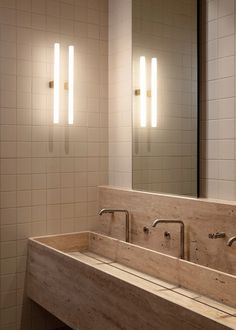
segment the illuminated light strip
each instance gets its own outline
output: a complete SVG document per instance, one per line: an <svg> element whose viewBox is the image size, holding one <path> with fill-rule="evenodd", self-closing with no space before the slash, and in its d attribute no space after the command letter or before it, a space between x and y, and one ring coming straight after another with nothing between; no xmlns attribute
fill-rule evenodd
<svg viewBox="0 0 236 330"><path fill-rule="evenodd" d="M58 124L59 122L59 118L60 100L60 45L59 43L55 43L54 46L54 104L53 119L53 123Z"/></svg>
<svg viewBox="0 0 236 330"><path fill-rule="evenodd" d="M141 127L146 127L147 117L147 113L146 94L146 60L145 56L141 56L140 59L140 123Z"/></svg>
<svg viewBox="0 0 236 330"><path fill-rule="evenodd" d="M157 58L152 58L151 65L151 123L152 127L157 127L158 118L158 114L157 95Z"/></svg>
<svg viewBox="0 0 236 330"><path fill-rule="evenodd" d="M70 125L74 123L74 46L69 46L69 58L68 77L68 124L70 124Z"/></svg>

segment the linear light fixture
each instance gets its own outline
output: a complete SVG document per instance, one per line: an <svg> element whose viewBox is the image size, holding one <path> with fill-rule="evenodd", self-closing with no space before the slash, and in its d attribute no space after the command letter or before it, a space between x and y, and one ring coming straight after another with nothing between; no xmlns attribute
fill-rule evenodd
<svg viewBox="0 0 236 330"><path fill-rule="evenodd" d="M140 126L142 127L146 127L147 115L146 93L146 60L145 56L141 56L140 59Z"/></svg>
<svg viewBox="0 0 236 330"><path fill-rule="evenodd" d="M59 123L59 119L60 99L60 45L59 43L55 43L54 46L54 79L53 83L54 93L53 120L53 123L57 124Z"/></svg>
<svg viewBox="0 0 236 330"><path fill-rule="evenodd" d="M158 63L157 62L157 58L152 58L151 63L151 123L152 127L157 127L157 123L158 119L157 117L158 113L157 96L157 77L158 71L157 73L158 68L157 67Z"/></svg>
<svg viewBox="0 0 236 330"><path fill-rule="evenodd" d="M69 55L68 74L68 124L70 125L74 123L74 46L70 45L72 46L69 46Z"/></svg>

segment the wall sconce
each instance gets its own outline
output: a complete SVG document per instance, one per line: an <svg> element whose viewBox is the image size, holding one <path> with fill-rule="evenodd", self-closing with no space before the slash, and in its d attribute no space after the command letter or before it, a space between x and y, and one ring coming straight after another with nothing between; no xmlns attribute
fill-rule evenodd
<svg viewBox="0 0 236 330"><path fill-rule="evenodd" d="M54 81L52 82L50 82L54 89L54 96L53 115L53 123L58 125L59 121L60 101L60 45L59 43L55 43L54 46Z"/></svg>
<svg viewBox="0 0 236 330"><path fill-rule="evenodd" d="M53 123L58 125L60 114L60 44L55 42L54 47L54 80L49 82L49 88L54 88L53 113ZM68 124L70 125L74 123L74 46L70 45L68 49L68 82L64 82L64 89L68 91Z"/></svg>
<svg viewBox="0 0 236 330"><path fill-rule="evenodd" d="M142 127L146 127L147 123L147 97L151 97L151 126L153 127L157 127L157 113L158 109L157 98L157 58L152 58L151 63L151 90L147 90L146 77L146 60L145 56L141 56L140 59L140 89L136 89L135 92L135 96L140 96L140 126Z"/></svg>
<svg viewBox="0 0 236 330"><path fill-rule="evenodd" d="M74 123L74 46L69 46L69 55L68 74L68 124L70 124L70 125Z"/></svg>

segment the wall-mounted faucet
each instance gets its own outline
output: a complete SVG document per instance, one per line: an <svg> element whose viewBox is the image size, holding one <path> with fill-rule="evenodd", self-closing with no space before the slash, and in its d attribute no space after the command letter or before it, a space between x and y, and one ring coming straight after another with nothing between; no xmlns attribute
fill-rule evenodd
<svg viewBox="0 0 236 330"><path fill-rule="evenodd" d="M156 227L158 224L165 223L180 224L181 227L180 232L180 258L183 259L184 259L184 241L185 237L184 232L184 225L183 221L179 220L175 220L161 219L157 219L153 222L152 227Z"/></svg>
<svg viewBox="0 0 236 330"><path fill-rule="evenodd" d="M236 236L234 236L230 238L227 243L227 246L231 247L234 242L236 242Z"/></svg>
<svg viewBox="0 0 236 330"><path fill-rule="evenodd" d="M109 209L103 208L105 209L101 209L99 213L100 216L105 213L109 213L113 215L113 214L117 212L121 213L125 213L126 229L125 227L126 231L126 235L125 239L127 243L128 242L130 241L129 236L129 212L127 210L123 209Z"/></svg>

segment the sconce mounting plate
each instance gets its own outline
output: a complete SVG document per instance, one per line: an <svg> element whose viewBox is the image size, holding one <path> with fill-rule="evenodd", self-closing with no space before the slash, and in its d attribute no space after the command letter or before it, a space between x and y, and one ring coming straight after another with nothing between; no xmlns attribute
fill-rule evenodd
<svg viewBox="0 0 236 330"><path fill-rule="evenodd" d="M50 81L49 84L49 88L54 88L54 81Z"/></svg>

